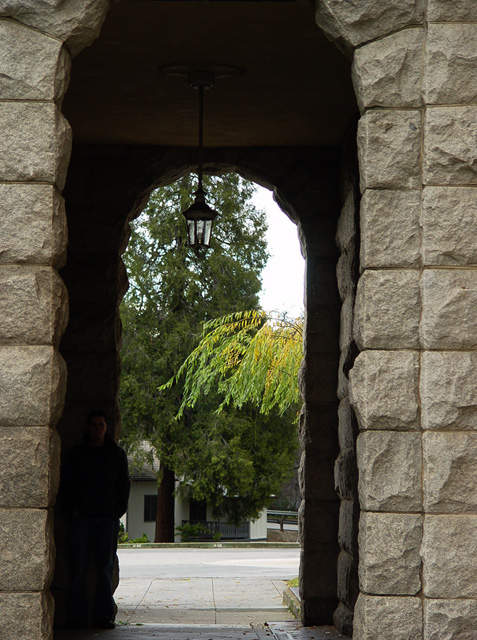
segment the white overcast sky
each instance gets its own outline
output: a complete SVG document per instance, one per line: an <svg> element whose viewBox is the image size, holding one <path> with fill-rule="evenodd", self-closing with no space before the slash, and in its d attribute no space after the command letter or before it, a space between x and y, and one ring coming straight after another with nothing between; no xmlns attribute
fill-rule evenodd
<svg viewBox="0 0 477 640"><path fill-rule="evenodd" d="M269 228L267 234L268 250L271 255L267 265L262 273L262 292L260 298L262 307L267 311L285 311L294 318L303 313L304 268L305 264L300 250L296 225L290 220L274 201L271 191L261 187L257 187L257 192L253 199L255 207L266 210Z"/></svg>

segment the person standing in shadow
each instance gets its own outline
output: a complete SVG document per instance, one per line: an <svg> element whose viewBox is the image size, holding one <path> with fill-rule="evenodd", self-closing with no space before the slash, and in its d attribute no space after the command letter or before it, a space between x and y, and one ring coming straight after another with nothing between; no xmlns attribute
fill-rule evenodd
<svg viewBox="0 0 477 640"><path fill-rule="evenodd" d="M88 568L92 557L97 573L97 584L92 606L93 627L109 629L114 629L115 606L112 594L112 583L117 547L120 517L126 512L130 488L130 481L126 454L107 433L107 417L105 411L97 410L88 414L85 435L82 443L72 448L67 455L62 472L60 495L61 508L69 520L68 551L70 578L68 597L68 628L80 628L88 626L89 616L89 604L87 594Z"/></svg>

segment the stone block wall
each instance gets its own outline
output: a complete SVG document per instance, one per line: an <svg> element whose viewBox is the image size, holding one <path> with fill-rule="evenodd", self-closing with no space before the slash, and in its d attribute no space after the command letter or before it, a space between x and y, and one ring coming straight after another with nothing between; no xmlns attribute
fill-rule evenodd
<svg viewBox="0 0 477 640"><path fill-rule="evenodd" d="M353 60L354 83L361 112L358 135L361 191L361 272L355 305L354 336L360 353L350 374L350 398L361 428L357 446L361 514L359 530L359 588L353 636L356 640L435 640L442 638L465 640L475 637L477 582L475 551L477 468L473 451L476 433L475 352L477 346L475 225L477 220L475 158L477 123L475 88L477 45L477 6L472 1L385 2L338 3L326 0L318 4L317 21Z"/></svg>
<svg viewBox="0 0 477 640"><path fill-rule="evenodd" d="M348 470L353 468L352 418L343 373L351 364L349 398L359 424L357 451L361 515L359 533L359 590L353 632L355 640L471 640L477 624L477 574L475 563L476 497L476 363L477 327L473 311L476 294L476 178L477 107L476 102L477 6L473 0L362 0L358 2L316 1L318 26L352 59L355 88L361 112L358 134L361 195L361 272L353 315L352 280L347 279L350 229L345 215L338 235L343 258L338 264L342 313L342 360L337 380L339 354L335 348L340 304L336 282L336 255L329 254L337 212L324 209L318 234L305 218L301 219L308 259L306 362L302 376L306 406L301 433L305 447L301 477L304 495L302 584L306 624L328 618L339 594L343 624L350 619L354 554L352 524L356 501ZM61 114L61 100L67 86L71 57L97 37L109 0L61 1L0 0L0 325L0 454L6 462L0 471L1 550L0 589L0 636L6 640L50 640L53 610L49 588L52 578L54 549L51 512L58 482L59 441L54 429L62 412L66 386L66 368L58 349L68 314L65 289L57 271L64 265L67 233L62 195L71 144L69 127ZM117 296L123 283L119 261L103 271L103 286ZM330 463L338 454L337 432L341 447L335 480L342 498L339 528L337 522L338 503L331 480ZM117 372L116 357L102 350L98 333L100 361ZM70 282L76 300L81 301L84 282ZM117 341L117 323L113 313L106 332ZM95 283L95 263L85 265L89 283ZM70 342L70 370L75 376L74 344ZM114 389L105 387L99 397L114 397ZM336 386L341 399L337 426ZM334 581L337 557L341 581ZM328 347L323 347L323 336L331 336ZM102 229L98 225L96 239L101 243Z"/></svg>
<svg viewBox="0 0 477 640"><path fill-rule="evenodd" d="M49 589L53 574L55 551L52 509L58 488L60 443L55 427L62 413L66 386L66 368L58 348L68 320L67 290L57 272L65 263L67 238L66 215L61 191L65 183L71 145L71 129L61 113L61 102L68 84L72 51L77 51L90 42L99 31L101 13L105 11L107 2L56 2L48 3L0 1L0 379L0 550L0 637L4 640L50 640L52 636L53 604ZM80 23L88 15L89 23Z"/></svg>
<svg viewBox="0 0 477 640"><path fill-rule="evenodd" d="M288 195L298 222L303 253L306 259L305 288L304 360L301 367L300 382L303 403L299 431L302 453L299 475L301 498L299 513L301 552L300 577L301 614L304 625L331 624L338 601L337 563L338 559L339 499L334 487L334 465L339 449L337 433L338 429L337 374L339 359L339 323L340 303L336 272L338 255L334 238L339 209L338 160L330 156L326 169L322 166L311 172L308 180L304 180L305 170L302 175L303 184L294 184L294 190L306 195L301 207Z"/></svg>
<svg viewBox="0 0 477 640"><path fill-rule="evenodd" d="M65 90L70 57L61 41L10 19L0 17L0 188L0 456L2 460L0 471L0 544L2 558L0 572L0 636L8 640L20 638L42 640L51 637L52 609L48 589L52 578L54 555L52 507L54 503L59 477L59 439L54 429L63 408L66 369L57 348L67 322L68 310L66 290L57 271L64 261L66 246L66 220L61 192L65 179L70 147L69 127L59 111L58 104Z"/></svg>
<svg viewBox="0 0 477 640"><path fill-rule="evenodd" d="M339 604L333 615L334 624L343 634L352 635L353 623L353 613L358 594L358 530L359 508L356 457L356 440L358 432L357 421L353 410L350 405L348 375L357 354L357 350L353 334L353 320L356 289L359 273L359 191L356 140L356 128L352 127L343 142L341 152L341 210L336 233L336 241L340 254L337 266L337 280L341 300L340 333L339 337L340 357L338 372L337 394L339 399L338 420L339 454L335 463L335 489L341 501L340 506L338 539L340 548L337 565L337 590Z"/></svg>
<svg viewBox="0 0 477 640"><path fill-rule="evenodd" d="M425 640L433 640L446 634L456 640L473 637L476 627L477 567L475 554L477 463L473 453L477 427L477 398L474 366L477 344L477 322L475 311L477 280L475 248L477 217L477 179L475 174L477 131L477 112L475 92L475 62L477 54L477 6L471 2L446 3L434 0L429 3L427 46L425 52L423 94L426 103L423 146L422 251L423 276L420 285L422 308L420 334L422 354L420 386L423 475L423 518L422 562L423 624Z"/></svg>

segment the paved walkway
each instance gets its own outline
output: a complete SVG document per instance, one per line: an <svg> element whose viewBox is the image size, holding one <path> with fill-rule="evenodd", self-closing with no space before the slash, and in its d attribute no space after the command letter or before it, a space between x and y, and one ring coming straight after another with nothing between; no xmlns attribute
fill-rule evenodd
<svg viewBox="0 0 477 640"><path fill-rule="evenodd" d="M197 552L189 550L155 552L150 550L126 551L121 554L121 580L115 596L118 607L115 630L56 630L54 640L88 640L96 637L102 640L345 640L330 627L302 628L283 603L283 593L287 585L283 578L297 576L297 554L272 552L267 546L267 551L249 549L238 554L226 549Z"/></svg>
<svg viewBox="0 0 477 640"><path fill-rule="evenodd" d="M274 637L270 631L264 628L255 629L249 626L230 626L180 625L160 625L149 624L139 627L119 626L112 630L56 631L54 640L88 640L94 638L100 638L100 640L273 640Z"/></svg>
<svg viewBox="0 0 477 640"><path fill-rule="evenodd" d="M122 578L115 596L118 605L117 626L115 630L56 630L54 640L85 640L96 638L103 640L345 640L330 627L302 628L282 603L285 581L269 578L210 578L166 579Z"/></svg>
<svg viewBox="0 0 477 640"><path fill-rule="evenodd" d="M342 637L331 627L311 627L304 629L296 622L283 622L281 623L272 623L266 626L226 626L184 625L180 626L172 625L158 625L150 624L139 627L122 626L110 631L93 630L79 631L63 631L55 633L55 640L86 640L97 637L101 640L349 640Z"/></svg>
<svg viewBox="0 0 477 640"><path fill-rule="evenodd" d="M285 581L271 578L235 578L197 577L184 579L168 579L122 578L115 596L118 607L117 621L131 625L139 623L196 624L248 625L253 624L263 624L268 621L294 620L283 602L283 592L286 587Z"/></svg>

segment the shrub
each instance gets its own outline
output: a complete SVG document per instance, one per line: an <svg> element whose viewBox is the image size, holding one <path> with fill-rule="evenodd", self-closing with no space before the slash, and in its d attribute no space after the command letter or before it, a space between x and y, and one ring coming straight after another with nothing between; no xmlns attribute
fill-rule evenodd
<svg viewBox="0 0 477 640"><path fill-rule="evenodd" d="M120 523L118 537L118 542L119 544L123 544L128 542L128 534L125 530L124 524L121 521Z"/></svg>
<svg viewBox="0 0 477 640"><path fill-rule="evenodd" d="M149 541L147 535L148 534L143 533L142 536L134 539L129 540L129 542L134 543L148 543Z"/></svg>
<svg viewBox="0 0 477 640"><path fill-rule="evenodd" d="M205 526L199 523L193 524L185 523L187 524L177 526L176 531L181 534L181 542L187 542L197 538L199 534L204 533L210 534L209 529Z"/></svg>

